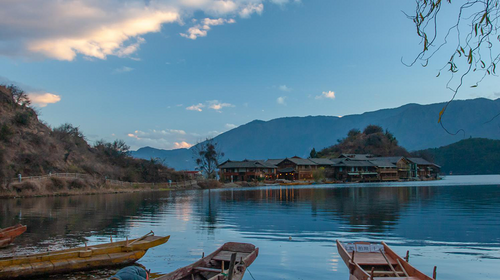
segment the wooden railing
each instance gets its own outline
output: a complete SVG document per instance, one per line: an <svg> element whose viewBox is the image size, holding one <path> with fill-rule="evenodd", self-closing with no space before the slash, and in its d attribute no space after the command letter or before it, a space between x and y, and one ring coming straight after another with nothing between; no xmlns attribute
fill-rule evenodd
<svg viewBox="0 0 500 280"><path fill-rule="evenodd" d="M99 176L80 173L53 173L45 175L37 176L23 176L16 178L3 180L3 185L16 182L33 181L39 181L48 178L52 177L63 178L76 178L96 180L105 180L106 184L121 186L136 186L140 187L161 188L168 188L172 187L176 188L183 187L188 187L197 184L197 180L190 180L179 182L171 182L153 183L135 182L131 182L115 180L111 179L103 178Z"/></svg>

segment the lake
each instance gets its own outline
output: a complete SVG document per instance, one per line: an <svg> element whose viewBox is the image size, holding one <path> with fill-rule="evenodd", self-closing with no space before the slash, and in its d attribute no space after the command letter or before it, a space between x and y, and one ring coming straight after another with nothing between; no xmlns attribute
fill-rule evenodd
<svg viewBox="0 0 500 280"><path fill-rule="evenodd" d="M433 266L437 266L437 279L500 279L500 175L482 176L448 176L439 181L423 182L325 185L297 186L270 186L254 188L154 192L13 199L0 199L0 228L19 223L28 225L28 231L16 239L15 244L0 251L0 255L18 254L79 246L86 240L90 245L108 241L111 235L114 241L141 236L152 230L158 235L172 235L166 244L150 249L139 262L158 275L186 265L211 252L224 243L230 241L253 243L260 248L260 254L245 276L245 280L298 279L348 279L348 270L338 255L335 240L348 241L385 241L401 256L410 250L410 263L427 275L432 275ZM103 279L117 270L105 270L54 276L45 279Z"/></svg>

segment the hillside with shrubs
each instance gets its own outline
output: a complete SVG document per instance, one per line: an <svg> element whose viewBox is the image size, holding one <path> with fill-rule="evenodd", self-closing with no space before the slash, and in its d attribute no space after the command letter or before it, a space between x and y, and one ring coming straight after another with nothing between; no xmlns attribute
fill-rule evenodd
<svg viewBox="0 0 500 280"><path fill-rule="evenodd" d="M315 155L316 157L335 158L342 154L372 154L378 156L409 156L408 150L398 145L398 141L394 135L388 131L384 131L382 127L375 125L369 125L362 131L355 129L349 130L347 137L342 139L339 139L337 144L323 149L316 154Z"/></svg>
<svg viewBox="0 0 500 280"><path fill-rule="evenodd" d="M37 111L31 107L29 98L25 92L14 86L0 86L0 181L5 189L6 182L20 174L24 176L37 176L58 173L82 173L91 175L95 178L105 178L133 182L159 182L178 181L182 179L182 175L174 170L163 165L160 159L145 160L132 158L129 154L129 148L122 140L117 140L111 143L101 140L91 145L78 127L71 124L66 124L53 128L39 120Z"/></svg>

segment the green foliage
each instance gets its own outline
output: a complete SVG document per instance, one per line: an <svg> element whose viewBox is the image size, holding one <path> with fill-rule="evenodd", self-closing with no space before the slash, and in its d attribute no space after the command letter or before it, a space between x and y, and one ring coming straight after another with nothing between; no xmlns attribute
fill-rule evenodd
<svg viewBox="0 0 500 280"><path fill-rule="evenodd" d="M320 168L313 171L313 178L315 182L320 182L325 180L325 169L324 167L320 167Z"/></svg>
<svg viewBox="0 0 500 280"><path fill-rule="evenodd" d="M318 152L318 157L337 157L343 153L368 154L373 154L379 156L405 156L409 154L403 147L398 146L398 142L392 133L383 130L382 127L375 125L368 125L363 131L362 133L356 129L350 130L347 138L339 140L337 144L326 148Z"/></svg>
<svg viewBox="0 0 500 280"><path fill-rule="evenodd" d="M116 140L112 143L107 142L103 140L100 140L95 143L94 148L99 152L103 154L112 159L120 159L128 156L129 154L130 147L122 140Z"/></svg>
<svg viewBox="0 0 500 280"><path fill-rule="evenodd" d="M369 125L364 129L363 133L366 135L377 133L383 133L383 128L379 126L375 125Z"/></svg>
<svg viewBox="0 0 500 280"><path fill-rule="evenodd" d="M0 148L0 182L7 178L5 170L6 168L5 155L5 151L3 147L1 145Z"/></svg>
<svg viewBox="0 0 500 280"><path fill-rule="evenodd" d="M14 122L18 125L24 126L28 126L30 123L32 115L31 112L27 111L23 111L21 112L17 112L14 117Z"/></svg>
<svg viewBox="0 0 500 280"><path fill-rule="evenodd" d="M415 24L417 36L421 39L422 48L420 52L408 66L412 66L418 62L424 67L428 65L430 58L443 56L436 56L437 52L449 51L444 56L450 58L441 62L442 66L435 77L439 77L442 71L449 72L450 78L445 87L453 92L451 98L442 108L438 116L438 122L447 133L456 135L460 130L454 133L449 132L442 122L442 117L464 83L464 77L473 73L479 73L476 79L476 83L470 87L477 87L487 76L496 74L496 68L500 60L499 41L498 30L500 26L500 0L473 0L467 1L417 0L414 13L406 16ZM443 13L452 20L442 20ZM452 42L451 48L443 46Z"/></svg>
<svg viewBox="0 0 500 280"><path fill-rule="evenodd" d="M500 140L494 140L482 138L471 138L438 148L429 149L418 151L412 153L414 156L421 157L434 162L442 167L441 172L445 174L468 174L472 175L481 174L500 174Z"/></svg>
<svg viewBox="0 0 500 280"><path fill-rule="evenodd" d="M71 124L67 123L65 123L58 127L53 129L52 133L55 137L61 141L74 144L77 146L87 146L86 137L85 139L84 133L80 131L79 127L76 127Z"/></svg>
<svg viewBox="0 0 500 280"><path fill-rule="evenodd" d="M354 138L361 134L360 130L358 129L351 129L348 133L348 137L353 138Z"/></svg>
<svg viewBox="0 0 500 280"><path fill-rule="evenodd" d="M317 152L316 152L315 148L313 148L310 153L310 158L317 158L318 156Z"/></svg>
<svg viewBox="0 0 500 280"><path fill-rule="evenodd" d="M224 157L224 153L220 150L217 143L212 139L206 139L206 141L199 143L195 146L193 150L194 156L195 161L197 165L197 170L201 170L205 175L209 179L214 179L216 176L216 170L219 164L219 161Z"/></svg>
<svg viewBox="0 0 500 280"><path fill-rule="evenodd" d="M7 142L11 140L13 133L14 135L14 129L13 131L12 127L5 123L0 126L0 141L2 141Z"/></svg>

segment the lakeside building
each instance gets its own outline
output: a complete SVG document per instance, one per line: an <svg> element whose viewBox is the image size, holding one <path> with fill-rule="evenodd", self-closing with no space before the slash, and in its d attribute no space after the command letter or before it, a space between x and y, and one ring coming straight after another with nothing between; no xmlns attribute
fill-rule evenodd
<svg viewBox="0 0 500 280"><path fill-rule="evenodd" d="M262 160L252 160L234 161L228 160L219 165L220 177L225 181L243 181L260 180L272 180L276 179L276 171L277 167Z"/></svg>
<svg viewBox="0 0 500 280"><path fill-rule="evenodd" d="M233 161L228 160L219 166L221 178L226 182L231 181L270 180L307 181L312 181L314 172L320 169L322 169L327 180L331 181L352 182L390 181L413 180L429 180L436 179L440 171L440 166L421 158L408 158L403 156L395 157L379 157L369 154L343 154L336 158L312 158L306 159L295 156L290 158L280 159Z"/></svg>
<svg viewBox="0 0 500 280"><path fill-rule="evenodd" d="M278 168L276 177L279 179L292 180L313 180L313 171L318 168L318 164L309 159L305 159L295 156L291 158L286 158L282 160L276 164Z"/></svg>

